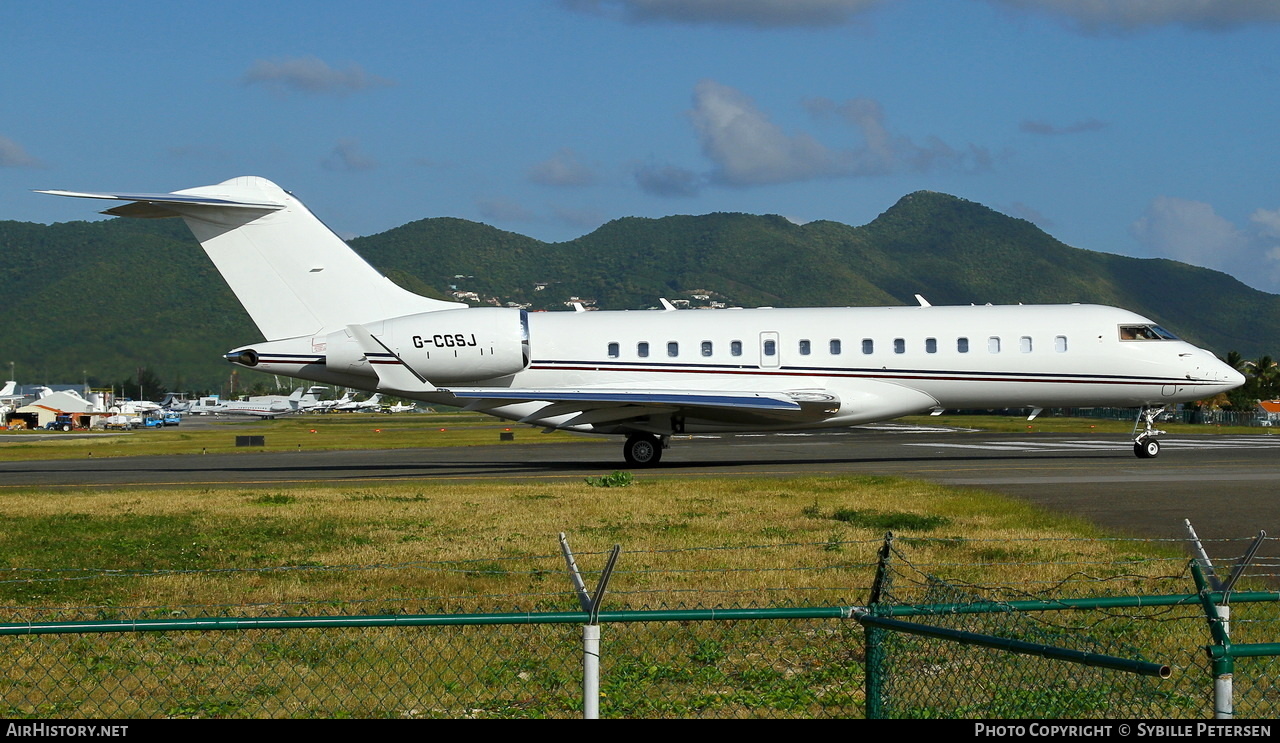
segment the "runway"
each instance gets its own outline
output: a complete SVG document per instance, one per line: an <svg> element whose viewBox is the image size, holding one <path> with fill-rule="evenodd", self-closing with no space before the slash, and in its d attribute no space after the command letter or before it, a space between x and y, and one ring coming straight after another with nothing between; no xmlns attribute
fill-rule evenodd
<svg viewBox="0 0 1280 743"><path fill-rule="evenodd" d="M1090 520L1110 532L1156 538L1184 538L1183 520L1190 518L1204 540L1250 538L1261 529L1280 537L1280 436L1162 436L1163 453L1153 461L1134 458L1128 437L1098 434L1002 434L886 424L838 431L784 434L695 436L674 439L659 468L634 472L639 477L759 476L776 477L864 474L903 476L1004 493ZM618 440L599 443L544 444L506 443L491 446L331 452L299 451L0 463L0 494L20 488L108 488L204 485L273 485L321 481L371 484L419 479L469 481L528 481L573 480L624 469Z"/></svg>

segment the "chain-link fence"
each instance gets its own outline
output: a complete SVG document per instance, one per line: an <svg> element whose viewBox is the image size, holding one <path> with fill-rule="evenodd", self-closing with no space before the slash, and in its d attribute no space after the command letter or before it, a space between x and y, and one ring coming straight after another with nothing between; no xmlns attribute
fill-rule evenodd
<svg viewBox="0 0 1280 743"><path fill-rule="evenodd" d="M1236 660L1234 688L1215 698L1215 668L1207 652L1211 647L1254 646L1280 638L1280 595L1273 591L1216 592L1191 580L1190 571L1165 576L1136 561L1132 572L1099 577L1082 571L1053 586L1029 591L1027 585L981 585L945 581L910 563L897 550L886 550L873 615L908 619L941 630L933 636L904 632L868 632L877 650L868 672L873 692L868 703L871 716L905 718L1141 718L1274 717L1280 709L1277 651ZM1032 646L1018 653L948 636L963 632ZM1229 606L1227 636L1215 637L1213 625L1223 626L1218 606ZM1075 654L1071 660L1055 656L1052 649ZM1068 594L1066 586L1086 589Z"/></svg>
<svg viewBox="0 0 1280 743"><path fill-rule="evenodd" d="M957 540L908 540L876 560L876 544L846 542L842 558L822 565L778 565L774 587L726 594L621 587L599 615L599 712L602 717L811 718L815 717L1204 718L1214 716L1214 669L1205 652L1215 642L1184 557L1141 553L1094 562L1087 555L1101 539L1067 543L1075 557L1037 566L1031 558L1042 545L964 543L965 555L984 554L985 562L953 561ZM7 609L0 637L7 664L0 676L0 709L6 717L347 717L438 718L581 717L584 711L583 614L565 593L422 601L340 601L209 607ZM910 634L863 629L859 617L878 616L1089 655L1170 666L1169 679ZM1236 660L1234 702L1237 716L1272 717L1280 704L1274 656ZM1264 643L1280 636L1277 594L1256 590L1233 597L1230 636L1233 643ZM624 554L622 562L645 562L644 581L680 584L682 573L654 569L663 555ZM820 596L838 600L813 602L817 592L784 590L819 570L832 577ZM201 580L226 580L213 572L182 576L194 586ZM851 548L866 552L865 562L849 562ZM1245 581L1266 582L1265 567Z"/></svg>

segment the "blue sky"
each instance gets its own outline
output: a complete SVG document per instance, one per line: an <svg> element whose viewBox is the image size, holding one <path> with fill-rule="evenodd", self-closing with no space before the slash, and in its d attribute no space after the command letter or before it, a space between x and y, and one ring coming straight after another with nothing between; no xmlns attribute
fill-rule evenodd
<svg viewBox="0 0 1280 743"><path fill-rule="evenodd" d="M263 175L296 194L343 236L370 235L422 217L458 216L550 241L573 239L614 218L732 211L781 214L797 222L825 219L864 225L912 190L952 193L1035 223L1072 246L1139 257L1167 257L1228 272L1254 287L1280 293L1280 3L1275 0L490 0L351 3L223 0L215 3L7 3L0 36L0 218L45 223L96 218L94 204L30 193L32 189L170 191L248 175Z"/></svg>

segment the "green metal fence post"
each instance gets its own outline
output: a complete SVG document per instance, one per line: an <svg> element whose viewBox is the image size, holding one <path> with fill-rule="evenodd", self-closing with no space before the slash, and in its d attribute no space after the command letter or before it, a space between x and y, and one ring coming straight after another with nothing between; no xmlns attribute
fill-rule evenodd
<svg viewBox="0 0 1280 743"><path fill-rule="evenodd" d="M884 698L887 669L884 644L886 631L876 626L864 624L865 649L864 654L864 662L865 718L870 719L883 719L886 714ZM893 539L892 532L887 532L879 553L876 573L872 588L868 609L869 613L876 613L883 596L888 591L891 580L888 563L890 558Z"/></svg>
<svg viewBox="0 0 1280 743"><path fill-rule="evenodd" d="M1229 607L1216 605L1208 581L1200 564L1194 560L1190 564L1214 644L1205 647L1211 662L1211 670L1214 680L1214 719L1232 719L1234 715L1233 686L1234 660L1227 622Z"/></svg>

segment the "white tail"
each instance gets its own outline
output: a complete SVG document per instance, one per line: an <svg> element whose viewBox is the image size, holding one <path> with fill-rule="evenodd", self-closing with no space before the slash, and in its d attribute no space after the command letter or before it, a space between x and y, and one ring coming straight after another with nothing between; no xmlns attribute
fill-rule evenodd
<svg viewBox="0 0 1280 743"><path fill-rule="evenodd" d="M274 340L326 334L356 323L365 323L408 314L458 308L466 305L427 298L402 289L369 265L293 196L269 180L246 175L214 185L161 194L96 193L47 191L41 193L134 202L103 211L114 216L153 218L181 216L267 340Z"/></svg>

